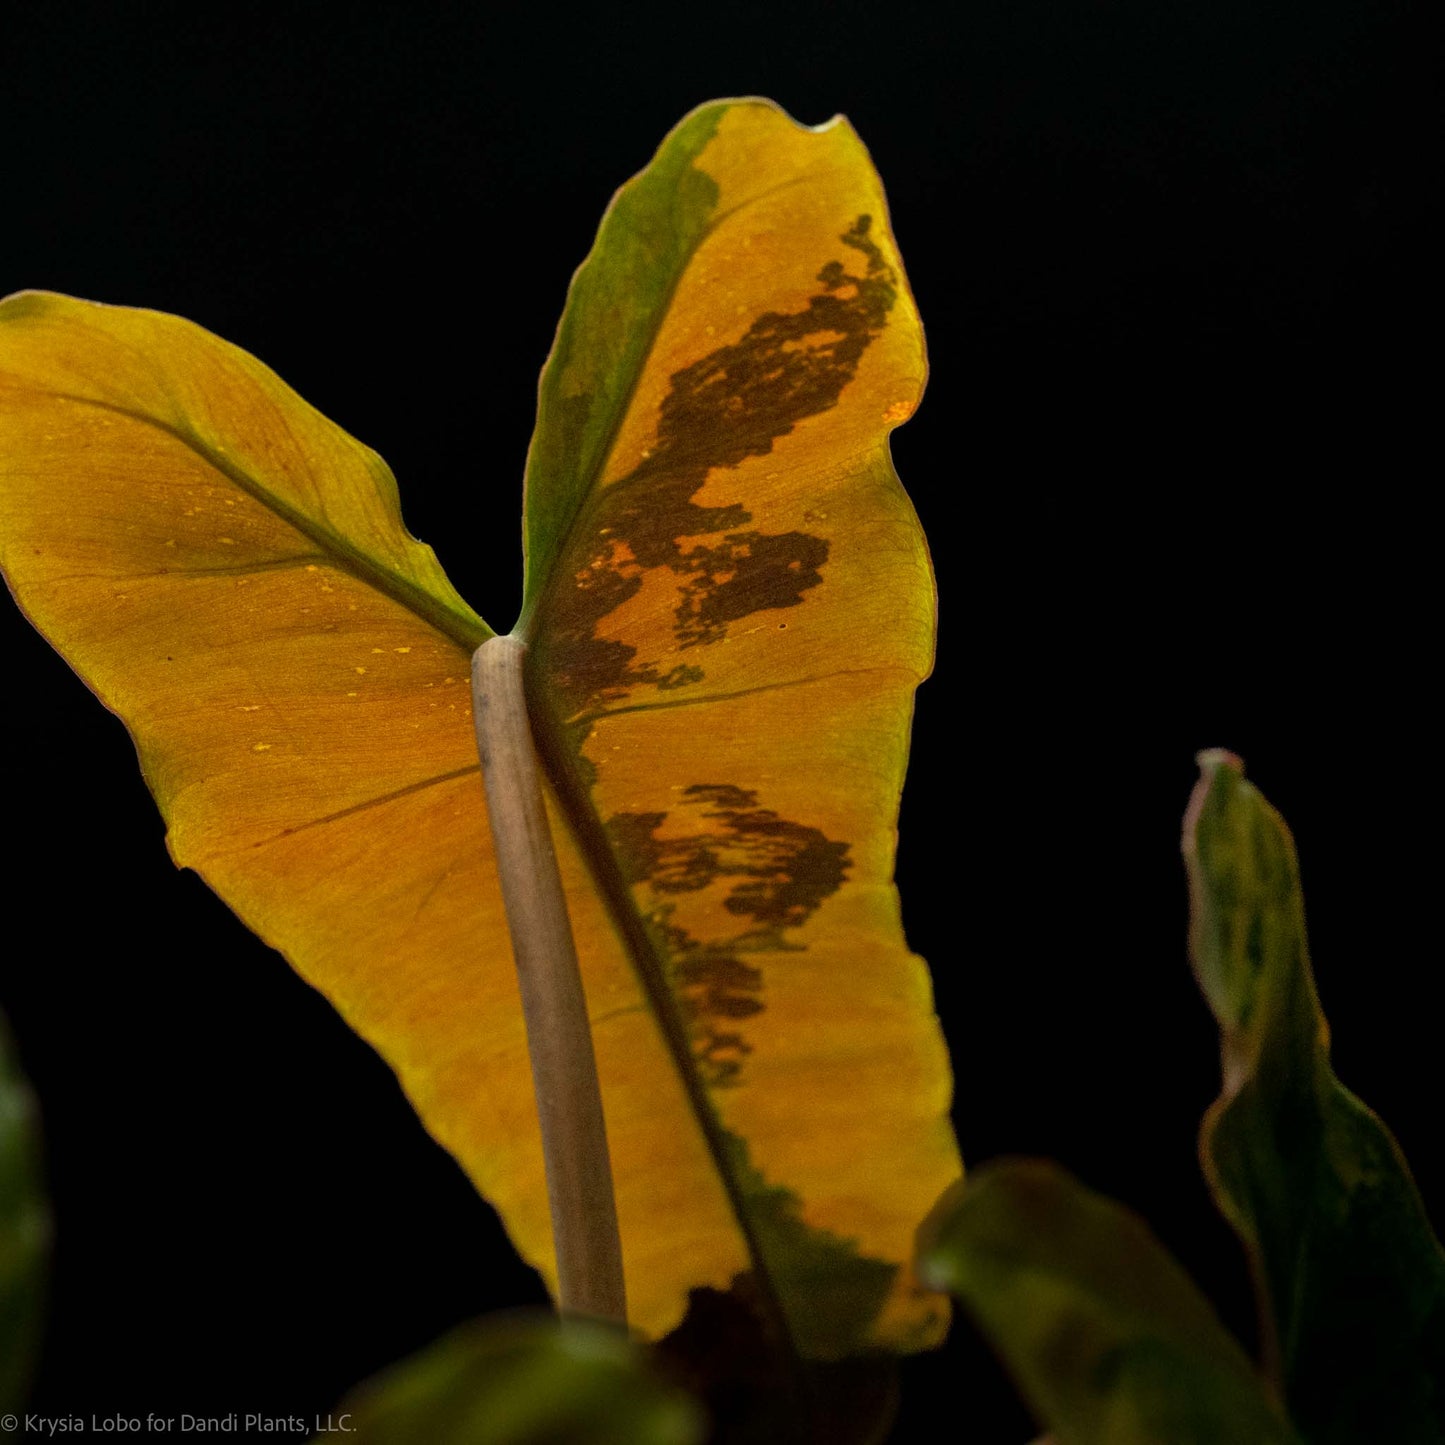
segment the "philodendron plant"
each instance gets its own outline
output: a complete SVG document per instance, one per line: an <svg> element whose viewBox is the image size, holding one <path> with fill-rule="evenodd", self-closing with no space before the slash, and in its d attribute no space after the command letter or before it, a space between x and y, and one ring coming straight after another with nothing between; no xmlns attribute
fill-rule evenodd
<svg viewBox="0 0 1445 1445"><path fill-rule="evenodd" d="M891 872L914 689L931 666L935 606L928 550L889 458L888 433L915 410L926 373L922 334L869 156L845 120L805 129L767 101L703 105L669 134L651 165L618 193L578 273L544 373L524 484L525 594L515 628L499 637L454 590L431 551L406 533L388 468L242 351L178 317L27 291L0 304L0 560L17 603L131 731L177 863L194 869L384 1054L430 1132L454 1154L568 1313L623 1320L643 1338L668 1335L699 1309L742 1309L774 1351L818 1362L928 1348L943 1338L949 1307L912 1269L914 1231L961 1166L948 1115L951 1076L925 965L906 949Z"/></svg>
<svg viewBox="0 0 1445 1445"><path fill-rule="evenodd" d="M0 303L0 560L18 603L132 733L177 862L197 871L389 1060L427 1129L455 1155L553 1289L564 1322L483 1325L369 1386L348 1408L365 1441L879 1440L887 1427L889 1358L942 1340L951 1289L975 1312L1059 1440L1292 1439L1279 1400L1139 1225L1041 1165L996 1166L964 1190L949 1115L950 1073L925 967L905 946L891 870L913 692L931 665L935 600L926 545L888 456L888 432L914 411L926 376L922 334L869 157L846 121L806 130L764 100L703 105L617 195L577 275L545 370L524 485L525 591L517 625L497 636L403 527L391 472L247 354L179 318L28 291ZM1212 1176L1226 1212L1254 1248L1271 1297L1328 1320L1341 1245L1312 1207L1352 1214L1364 1176L1383 1201L1370 1226L1408 1263L1369 1276L1412 1282L1415 1314L1399 1313L1396 1381L1417 1380L1415 1421L1441 1418L1425 1350L1439 1346L1439 1253L1404 1177L1339 1161L1341 1098L1323 1060L1286 874L1239 842L1196 849L1196 959L1227 1036L1229 1099L1208 1127ZM1292 1315L1274 1370L1303 1439L1330 1439L1296 1398L1340 1379ZM1222 812L1218 759L1197 809L1221 840L1256 836Z"/></svg>

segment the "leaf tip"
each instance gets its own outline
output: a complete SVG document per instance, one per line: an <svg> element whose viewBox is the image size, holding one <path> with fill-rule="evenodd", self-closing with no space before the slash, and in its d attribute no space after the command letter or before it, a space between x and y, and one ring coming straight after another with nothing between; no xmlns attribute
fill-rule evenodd
<svg viewBox="0 0 1445 1445"><path fill-rule="evenodd" d="M1243 776L1246 770L1245 761L1237 754L1225 748L1212 748L1202 750L1196 754L1196 762L1204 776L1211 777L1222 767L1235 772Z"/></svg>
<svg viewBox="0 0 1445 1445"><path fill-rule="evenodd" d="M0 320L13 320L34 314L43 309L55 299L55 294L41 289L27 288L0 297Z"/></svg>
<svg viewBox="0 0 1445 1445"><path fill-rule="evenodd" d="M1200 750L1194 757L1201 774L1192 791L1183 819L1181 847L1186 859L1193 859L1196 855L1198 828L1207 799L1221 772L1231 777L1236 782L1244 780L1246 770L1244 760L1237 754L1223 747Z"/></svg>

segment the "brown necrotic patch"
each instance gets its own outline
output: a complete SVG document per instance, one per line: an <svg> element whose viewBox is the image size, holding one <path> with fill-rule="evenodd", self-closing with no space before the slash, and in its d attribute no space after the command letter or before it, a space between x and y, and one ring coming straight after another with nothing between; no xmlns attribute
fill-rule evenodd
<svg viewBox="0 0 1445 1445"><path fill-rule="evenodd" d="M560 572L563 584L551 588L542 631L548 682L561 691L571 716L621 699L638 683L670 689L701 682L705 670L693 663L666 667L640 660L632 644L598 636L602 620L638 592L648 571L665 568L677 579L672 631L679 649L700 648L723 639L729 624L762 610L797 606L805 592L820 584L829 549L827 540L803 531L769 532L753 526L754 516L742 503L705 507L694 500L711 473L766 454L801 421L835 407L871 341L883 330L897 297L897 278L871 235L872 217L862 214L839 239L853 257L828 261L816 276L821 289L799 312L770 311L756 318L740 340L716 349L672 375L652 450L634 470L607 489L581 517Z"/></svg>
<svg viewBox="0 0 1445 1445"><path fill-rule="evenodd" d="M820 831L758 806L757 793L728 784L695 784L684 789L678 818L665 834L668 812L618 813L605 824L627 883L642 894L644 916L691 1035L695 1057L706 1081L714 1087L736 1083L750 1049L739 1024L764 1009L761 956L800 949L785 934L802 926L825 899L842 885L849 865L847 844L830 840ZM679 922L683 898L721 886L721 910L738 924L713 937L701 938Z"/></svg>

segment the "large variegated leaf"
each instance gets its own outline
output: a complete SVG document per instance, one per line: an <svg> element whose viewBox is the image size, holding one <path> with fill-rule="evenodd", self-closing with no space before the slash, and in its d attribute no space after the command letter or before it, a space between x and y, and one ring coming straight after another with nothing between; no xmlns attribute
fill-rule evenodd
<svg viewBox="0 0 1445 1445"><path fill-rule="evenodd" d="M765 102L718 102L689 116L615 202L573 289L544 382L527 477L528 592L518 632L530 646L528 688L589 1002L608 1123L633 1324L656 1333L677 1323L692 1289L747 1280L809 1354L928 1344L942 1331L945 1305L917 1285L909 1265L912 1228L959 1166L947 1115L950 1077L924 966L906 950L890 875L913 689L931 663L933 594L925 545L889 462L886 433L915 406L925 376L921 335L869 158L846 122L807 131ZM390 1059L425 1122L497 1206L520 1250L550 1276L553 1250L523 1029L494 870L466 686L469 653L491 633L402 526L390 472L246 354L178 318L26 293L0 306L0 560L19 603L133 733L177 863L194 868ZM456 470L495 475L483 451Z"/></svg>

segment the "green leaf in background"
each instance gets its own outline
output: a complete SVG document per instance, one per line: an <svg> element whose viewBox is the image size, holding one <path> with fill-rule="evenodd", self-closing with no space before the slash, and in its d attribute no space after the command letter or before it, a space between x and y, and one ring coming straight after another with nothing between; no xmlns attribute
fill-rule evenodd
<svg viewBox="0 0 1445 1445"><path fill-rule="evenodd" d="M1266 1365L1279 1377L1295 1423L1312 1445L1445 1442L1445 1260L1404 1160L1386 1125L1337 1080L1329 1061L1329 1035L1310 969L1298 868L1293 841L1282 819L1247 780L1239 759L1217 750L1200 755L1201 775L1186 818L1183 841L1192 899L1191 953L1200 985L1222 1029L1224 1087L1202 1124L1201 1155L1217 1203L1247 1247L1259 1294Z"/></svg>
<svg viewBox="0 0 1445 1445"><path fill-rule="evenodd" d="M1062 1168L1048 1161L1008 1160L988 1164L945 1194L920 1232L919 1271L926 1283L952 1291L970 1312L1006 1365L1032 1411L1058 1445L1283 1445L1296 1439L1269 1399L1259 1376L1199 1290L1138 1217L1118 1204L1085 1188Z"/></svg>
<svg viewBox="0 0 1445 1445"><path fill-rule="evenodd" d="M705 1434L700 1410L684 1393L658 1380L647 1368L643 1351L615 1329L578 1319L560 1323L546 1316L498 1316L458 1331L358 1388L333 1414L332 1421L354 1445L697 1445Z"/></svg>
<svg viewBox="0 0 1445 1445"><path fill-rule="evenodd" d="M15 1063L5 1022L0 1016L0 1413L20 1408L38 1351L51 1220L42 1188L37 1113L34 1098Z"/></svg>

